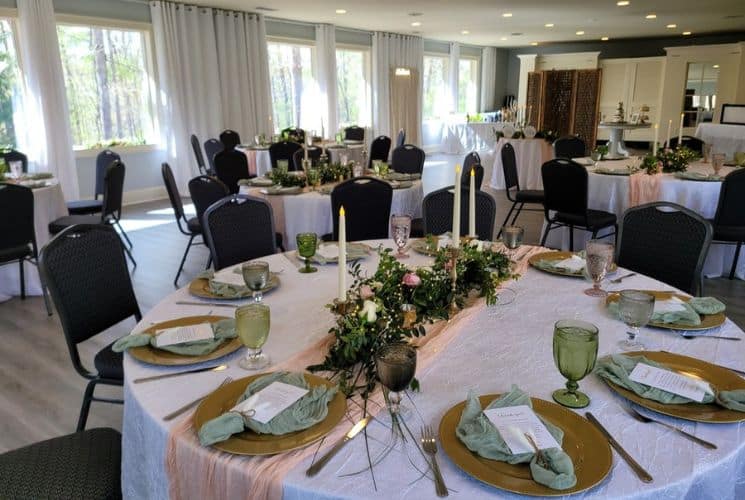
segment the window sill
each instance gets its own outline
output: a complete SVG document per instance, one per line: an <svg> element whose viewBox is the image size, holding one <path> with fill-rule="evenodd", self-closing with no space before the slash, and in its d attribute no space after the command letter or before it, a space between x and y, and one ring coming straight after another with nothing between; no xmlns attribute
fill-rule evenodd
<svg viewBox="0 0 745 500"><path fill-rule="evenodd" d="M148 144L144 145L118 146L111 147L112 150L121 154L133 154L153 152L163 150L162 146L155 144ZM81 158L92 158L97 156L104 148L95 148L91 149L75 149L74 154L76 159Z"/></svg>

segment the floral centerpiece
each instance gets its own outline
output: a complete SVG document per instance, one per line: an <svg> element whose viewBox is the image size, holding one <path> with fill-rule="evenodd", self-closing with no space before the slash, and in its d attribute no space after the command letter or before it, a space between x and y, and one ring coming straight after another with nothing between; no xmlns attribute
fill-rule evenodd
<svg viewBox="0 0 745 500"><path fill-rule="evenodd" d="M687 170L688 165L693 159L697 157L697 153L684 146L673 149L665 149L658 151L657 158L661 165L662 172L666 173L683 172Z"/></svg>
<svg viewBox="0 0 745 500"><path fill-rule="evenodd" d="M641 169L645 170L648 175L654 175L661 172L661 163L657 156L653 154L646 154L642 159L640 167Z"/></svg>
<svg viewBox="0 0 745 500"><path fill-rule="evenodd" d="M273 169L265 175L272 180L275 185L280 185L284 187L292 187L296 186L305 187L307 184L306 175L302 172L288 172L281 169ZM350 177L352 169L350 165L343 165L340 163L333 163L316 167L320 176L320 182L323 184L336 182L340 179L346 179Z"/></svg>

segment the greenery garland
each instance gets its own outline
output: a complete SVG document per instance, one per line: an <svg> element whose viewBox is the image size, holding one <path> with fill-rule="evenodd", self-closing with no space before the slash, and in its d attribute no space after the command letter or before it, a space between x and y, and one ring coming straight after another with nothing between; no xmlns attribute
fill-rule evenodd
<svg viewBox="0 0 745 500"><path fill-rule="evenodd" d="M307 185L306 177L304 172L288 172L281 169L273 169L265 175L272 180L275 185L279 185L283 187L292 187L296 186L303 187ZM315 167L319 171L320 179L322 184L337 182L340 177L344 179L351 177L352 167L349 165L343 165L340 163L334 163L330 164L326 164Z"/></svg>

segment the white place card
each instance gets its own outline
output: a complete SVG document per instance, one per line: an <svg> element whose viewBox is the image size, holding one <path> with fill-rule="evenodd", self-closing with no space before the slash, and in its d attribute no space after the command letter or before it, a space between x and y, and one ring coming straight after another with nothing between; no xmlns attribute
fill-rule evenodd
<svg viewBox="0 0 745 500"><path fill-rule="evenodd" d="M572 255L571 257L557 262L554 265L554 267L566 270L575 273L583 269L586 264L585 260L580 257L576 255Z"/></svg>
<svg viewBox="0 0 745 500"><path fill-rule="evenodd" d="M655 301L654 309L654 313L663 314L661 313L675 312L685 310L684 304L682 300L675 296L673 296L669 299L660 301Z"/></svg>
<svg viewBox="0 0 745 500"><path fill-rule="evenodd" d="M239 287L246 287L241 271L240 266L236 267L230 267L219 271L214 274L212 280L217 283L226 284Z"/></svg>
<svg viewBox="0 0 745 500"><path fill-rule="evenodd" d="M214 339L214 333L210 323L202 323L200 324L190 325L164 329L156 331L156 347L161 347L195 341L203 340Z"/></svg>
<svg viewBox="0 0 745 500"><path fill-rule="evenodd" d="M292 385L281 382L274 382L242 402L233 407L230 411L243 412L248 412L252 409L255 413L251 418L261 423L266 424L277 415L286 409L309 392L308 390Z"/></svg>
<svg viewBox="0 0 745 500"><path fill-rule="evenodd" d="M495 426L513 454L531 453L535 450L525 436L526 433L531 436L540 450L561 447L530 407L526 405L509 407L498 408L483 410L485 414L491 423Z"/></svg>
<svg viewBox="0 0 745 500"><path fill-rule="evenodd" d="M638 363L630 375L629 378L633 381L663 390L701 403L707 393L713 394L711 387L705 381L642 363Z"/></svg>

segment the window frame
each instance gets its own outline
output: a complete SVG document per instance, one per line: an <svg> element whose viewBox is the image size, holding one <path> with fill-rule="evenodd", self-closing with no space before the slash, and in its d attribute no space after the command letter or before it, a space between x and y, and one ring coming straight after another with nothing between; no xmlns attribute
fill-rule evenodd
<svg viewBox="0 0 745 500"><path fill-rule="evenodd" d="M481 90L481 57L473 55L459 55L459 66L461 61L466 60L470 62L475 62L476 66L475 77L476 94L475 101L476 108L472 113L479 113ZM461 90L459 81L458 95L458 99L460 102L460 94ZM458 109L457 113L470 113L470 111L466 110L462 112ZM460 67L459 69L459 76L460 74Z"/></svg>
<svg viewBox="0 0 745 500"><path fill-rule="evenodd" d="M444 52L424 52L422 62L422 70L424 74L424 59L428 57L433 58L438 58L444 60L444 81L446 86L448 85L450 68L449 69L450 59L449 53ZM424 99L425 94L424 81L424 75L423 73L421 78L422 84L422 122L435 121L443 121L447 119L447 115L443 116L438 116L426 117L424 113L425 106Z"/></svg>
<svg viewBox="0 0 745 500"><path fill-rule="evenodd" d="M364 76L367 87L367 103L366 107L367 115L367 123L362 127L368 129L372 127L373 117L373 113L372 109L373 105L372 76L372 46L343 43L336 43L336 50L360 52L363 53L364 63ZM339 98L338 93L338 81L337 82L337 119L338 115ZM338 80L338 66L336 78ZM359 123L354 125L360 125Z"/></svg>

